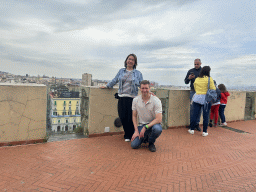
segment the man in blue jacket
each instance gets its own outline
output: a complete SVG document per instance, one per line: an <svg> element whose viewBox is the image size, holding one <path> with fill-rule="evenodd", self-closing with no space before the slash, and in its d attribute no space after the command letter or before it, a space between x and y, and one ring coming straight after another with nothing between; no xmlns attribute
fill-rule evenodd
<svg viewBox="0 0 256 192"><path fill-rule="evenodd" d="M191 87L190 94L190 101L191 101L195 93L194 86L194 82L197 77L198 77L200 72L202 68L201 69L201 64L202 64L200 59L198 58L194 60L194 68L190 69L187 73L187 74L184 80L186 85L187 84L191 83L190 84L190 89ZM201 131L201 129L199 127L200 118L201 114L197 120L198 124L196 130ZM193 117L192 116L193 109L192 106L193 106L191 103L190 108L190 117ZM191 118L190 119L190 125L191 123L192 118Z"/></svg>

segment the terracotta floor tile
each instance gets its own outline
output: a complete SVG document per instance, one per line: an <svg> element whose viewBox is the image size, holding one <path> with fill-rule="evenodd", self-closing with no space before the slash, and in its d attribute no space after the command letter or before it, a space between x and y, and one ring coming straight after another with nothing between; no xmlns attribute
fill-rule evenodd
<svg viewBox="0 0 256 192"><path fill-rule="evenodd" d="M246 121L228 123L229 127L242 130L248 133L240 133L220 127L214 128L209 128L209 135L206 137L202 137L201 133L196 131L194 135L189 134L186 128L181 128L164 130L155 143L157 151L153 153L149 151L146 144L142 148L135 150L131 149L130 143L123 141L123 135L119 135L88 138L32 145L28 145L5 147L0 147L0 191L85 191L110 191L114 192L121 191L195 191L256 191L256 166L255 162L256 156L256 120Z"/></svg>

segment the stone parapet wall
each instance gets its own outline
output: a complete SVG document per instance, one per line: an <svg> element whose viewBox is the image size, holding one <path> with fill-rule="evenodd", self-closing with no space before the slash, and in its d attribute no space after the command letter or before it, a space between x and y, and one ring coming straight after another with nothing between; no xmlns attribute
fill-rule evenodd
<svg viewBox="0 0 256 192"><path fill-rule="evenodd" d="M102 89L91 87L83 87L82 89L81 108L81 124L84 128L84 132L86 135L90 135L94 134L103 133L105 132L105 127L109 127L109 132L119 132L124 130L121 128L116 128L113 123L116 118L118 117L117 106L118 100L114 98L114 95L117 91L117 89Z"/></svg>
<svg viewBox="0 0 256 192"><path fill-rule="evenodd" d="M118 116L117 108L117 104L118 100L114 98L114 95L117 91L117 89L102 89L90 87L83 87L82 90L81 113L82 119L82 126L86 135L102 134L105 135L108 133L112 133L123 132L123 128L116 128L113 123ZM151 90L160 98L162 102L163 108L163 120L162 124L164 129L168 128L177 127L183 127L189 125L190 113L190 109L189 90L176 90L160 89ZM227 122L232 121L244 120L245 114L246 92L231 91L227 106L225 110L225 114ZM109 132L105 133L105 127L109 127ZM200 124L204 123L203 122L202 117Z"/></svg>
<svg viewBox="0 0 256 192"><path fill-rule="evenodd" d="M7 143L20 143L28 143L31 141L41 141L45 138L46 134L46 105L47 101L46 92L46 86L42 85L28 85L4 84L0 84L0 144Z"/></svg>

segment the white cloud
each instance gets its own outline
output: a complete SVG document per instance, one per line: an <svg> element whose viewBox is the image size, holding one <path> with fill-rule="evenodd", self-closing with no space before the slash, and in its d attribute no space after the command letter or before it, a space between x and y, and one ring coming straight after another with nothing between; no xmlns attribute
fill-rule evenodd
<svg viewBox="0 0 256 192"><path fill-rule="evenodd" d="M57 0L46 3L28 2L21 1L17 2L10 0L5 5L0 7L1 14L0 29L0 49L1 69L13 73L31 73L31 75L44 74L52 76L81 78L81 74L87 72L93 74L93 78L104 79L112 79L117 71L122 67L126 56L130 53L135 53L138 57L138 68L146 78L164 84L184 85L184 79L187 70L193 67L194 58L201 58L204 65L210 65L215 78L231 83L232 74L241 84L240 74L246 74L251 77L255 71L255 49L252 45L255 41L255 15L252 11L255 3L232 1L232 5L227 1L187 1L158 1L101 1ZM243 12L237 12L240 8ZM245 80L249 83L253 82Z"/></svg>
<svg viewBox="0 0 256 192"><path fill-rule="evenodd" d="M233 65L231 66L237 65L236 67L242 66L247 68L248 66L246 65L252 65L256 66L256 54L251 54L249 55L244 55L240 57L231 59L224 61L224 63L226 63L228 65Z"/></svg>

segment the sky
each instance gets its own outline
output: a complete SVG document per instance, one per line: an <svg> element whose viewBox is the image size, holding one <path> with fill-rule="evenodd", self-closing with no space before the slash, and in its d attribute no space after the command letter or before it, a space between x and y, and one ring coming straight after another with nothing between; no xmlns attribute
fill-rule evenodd
<svg viewBox="0 0 256 192"><path fill-rule="evenodd" d="M82 73L90 73L94 79L109 80L113 79L119 70L124 67L124 61L130 53L136 54L138 58L137 70L141 71L144 79L157 82L162 85L169 85L184 86L184 79L188 70L194 67L194 59L200 58L203 66L211 66L211 76L216 80L218 84L223 83L227 86L255 86L256 75L256 0L250 0L200 0L179 0L132 0L128 1L120 0L18 0L0 0L0 70L17 75L29 74L31 76L43 75L66 78L82 78Z"/></svg>

